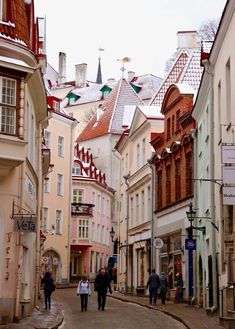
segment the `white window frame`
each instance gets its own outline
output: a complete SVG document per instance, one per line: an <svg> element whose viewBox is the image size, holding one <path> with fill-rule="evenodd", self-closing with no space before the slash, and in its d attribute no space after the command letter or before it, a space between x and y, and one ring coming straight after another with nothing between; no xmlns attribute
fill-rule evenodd
<svg viewBox="0 0 235 329"><path fill-rule="evenodd" d="M78 219L78 238L81 239L88 239L89 235L89 220L87 219Z"/></svg>
<svg viewBox="0 0 235 329"><path fill-rule="evenodd" d="M48 232L49 224L49 209L46 207L44 207L43 210L43 232L47 232L46 233Z"/></svg>
<svg viewBox="0 0 235 329"><path fill-rule="evenodd" d="M73 189L73 196L72 196L74 204L75 203L83 203L84 197L84 190L80 189Z"/></svg>
<svg viewBox="0 0 235 329"><path fill-rule="evenodd" d="M58 141L57 139L58 145L58 156L60 157L64 157L64 137L62 136L58 136Z"/></svg>
<svg viewBox="0 0 235 329"><path fill-rule="evenodd" d="M51 147L51 132L47 130L45 130L44 133L44 141L45 145L49 150Z"/></svg>
<svg viewBox="0 0 235 329"><path fill-rule="evenodd" d="M72 175L76 176L77 175L81 175L81 168L79 164L75 164L72 168Z"/></svg>
<svg viewBox="0 0 235 329"><path fill-rule="evenodd" d="M63 196L63 175L61 174L57 174L57 195L59 196Z"/></svg>
<svg viewBox="0 0 235 329"><path fill-rule="evenodd" d="M56 212L56 218L55 233L57 235L61 235L62 233L62 210L57 209Z"/></svg>
<svg viewBox="0 0 235 329"><path fill-rule="evenodd" d="M16 105L17 93L17 81L16 79L12 79L2 76L0 78L0 133L11 135L16 135L16 117L17 109ZM11 83L15 84L13 89L11 85L10 86L3 86L4 82L4 81L8 81L11 84ZM11 91L6 93L5 93L3 96L3 89L4 87L7 91ZM9 99L2 100L4 96Z"/></svg>
<svg viewBox="0 0 235 329"><path fill-rule="evenodd" d="M50 191L50 179L48 176L47 179L44 179L44 193L49 193Z"/></svg>

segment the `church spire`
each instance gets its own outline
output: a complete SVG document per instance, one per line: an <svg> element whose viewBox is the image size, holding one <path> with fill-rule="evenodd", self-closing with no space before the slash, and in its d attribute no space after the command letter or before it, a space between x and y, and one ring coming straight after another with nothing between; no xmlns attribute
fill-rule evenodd
<svg viewBox="0 0 235 329"><path fill-rule="evenodd" d="M101 65L101 57L98 58L99 63L98 64L98 68L96 82L98 84L102 84L102 80Z"/></svg>

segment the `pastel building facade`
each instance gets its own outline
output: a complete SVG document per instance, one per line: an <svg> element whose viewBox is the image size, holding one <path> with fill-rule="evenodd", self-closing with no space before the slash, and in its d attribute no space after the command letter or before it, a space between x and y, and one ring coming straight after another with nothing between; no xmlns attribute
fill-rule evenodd
<svg viewBox="0 0 235 329"><path fill-rule="evenodd" d="M49 154L42 151L42 129L47 126L47 104L40 62L44 60L45 56L39 42L38 26L34 16L34 7L33 2L16 1L1 1L0 12L0 51L1 55L0 72L0 222L1 226L0 235L0 324L6 324L14 320L19 321L22 317L30 315L38 302L39 289L40 243L40 227L42 200L42 189L43 175L48 171Z"/></svg>
<svg viewBox="0 0 235 329"><path fill-rule="evenodd" d="M107 186L105 174L100 171L95 165L92 154L77 144L75 145L74 160L72 182L72 197L71 212L72 216L71 221L71 237L70 241L71 247L71 281L75 281L81 278L84 273L88 274L90 279L94 279L98 271L102 267L107 266L108 258L112 252L110 248L111 241L110 238L112 211L112 204L114 195L114 191Z"/></svg>
<svg viewBox="0 0 235 329"><path fill-rule="evenodd" d="M50 169L44 180L42 219L41 230L45 240L42 247L41 262L41 274L48 270L52 272L52 275L56 283L60 284L69 283L70 279L70 231L71 213L72 191L72 168L75 136L74 135L77 121L60 108L60 99L53 96L48 96L48 106L50 118L49 125L44 131L44 143L45 149L49 149L51 154L50 165Z"/></svg>

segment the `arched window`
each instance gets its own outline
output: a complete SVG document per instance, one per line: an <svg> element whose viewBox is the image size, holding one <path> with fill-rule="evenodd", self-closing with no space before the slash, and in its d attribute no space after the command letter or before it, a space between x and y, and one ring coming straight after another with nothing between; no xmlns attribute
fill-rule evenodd
<svg viewBox="0 0 235 329"><path fill-rule="evenodd" d="M189 196L193 194L193 159L192 152L190 152L186 154L186 196Z"/></svg>
<svg viewBox="0 0 235 329"><path fill-rule="evenodd" d="M175 162L175 201L176 201L180 200L181 196L181 181L180 164L180 159L177 159Z"/></svg>

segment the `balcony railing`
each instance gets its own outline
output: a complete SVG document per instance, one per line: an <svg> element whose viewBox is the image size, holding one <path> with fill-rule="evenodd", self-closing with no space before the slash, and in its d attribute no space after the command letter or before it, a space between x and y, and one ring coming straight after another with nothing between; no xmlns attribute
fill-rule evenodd
<svg viewBox="0 0 235 329"><path fill-rule="evenodd" d="M81 203L75 203L75 202L71 204L71 211L72 215L87 216L92 216L93 214L92 209L94 206L93 204Z"/></svg>

